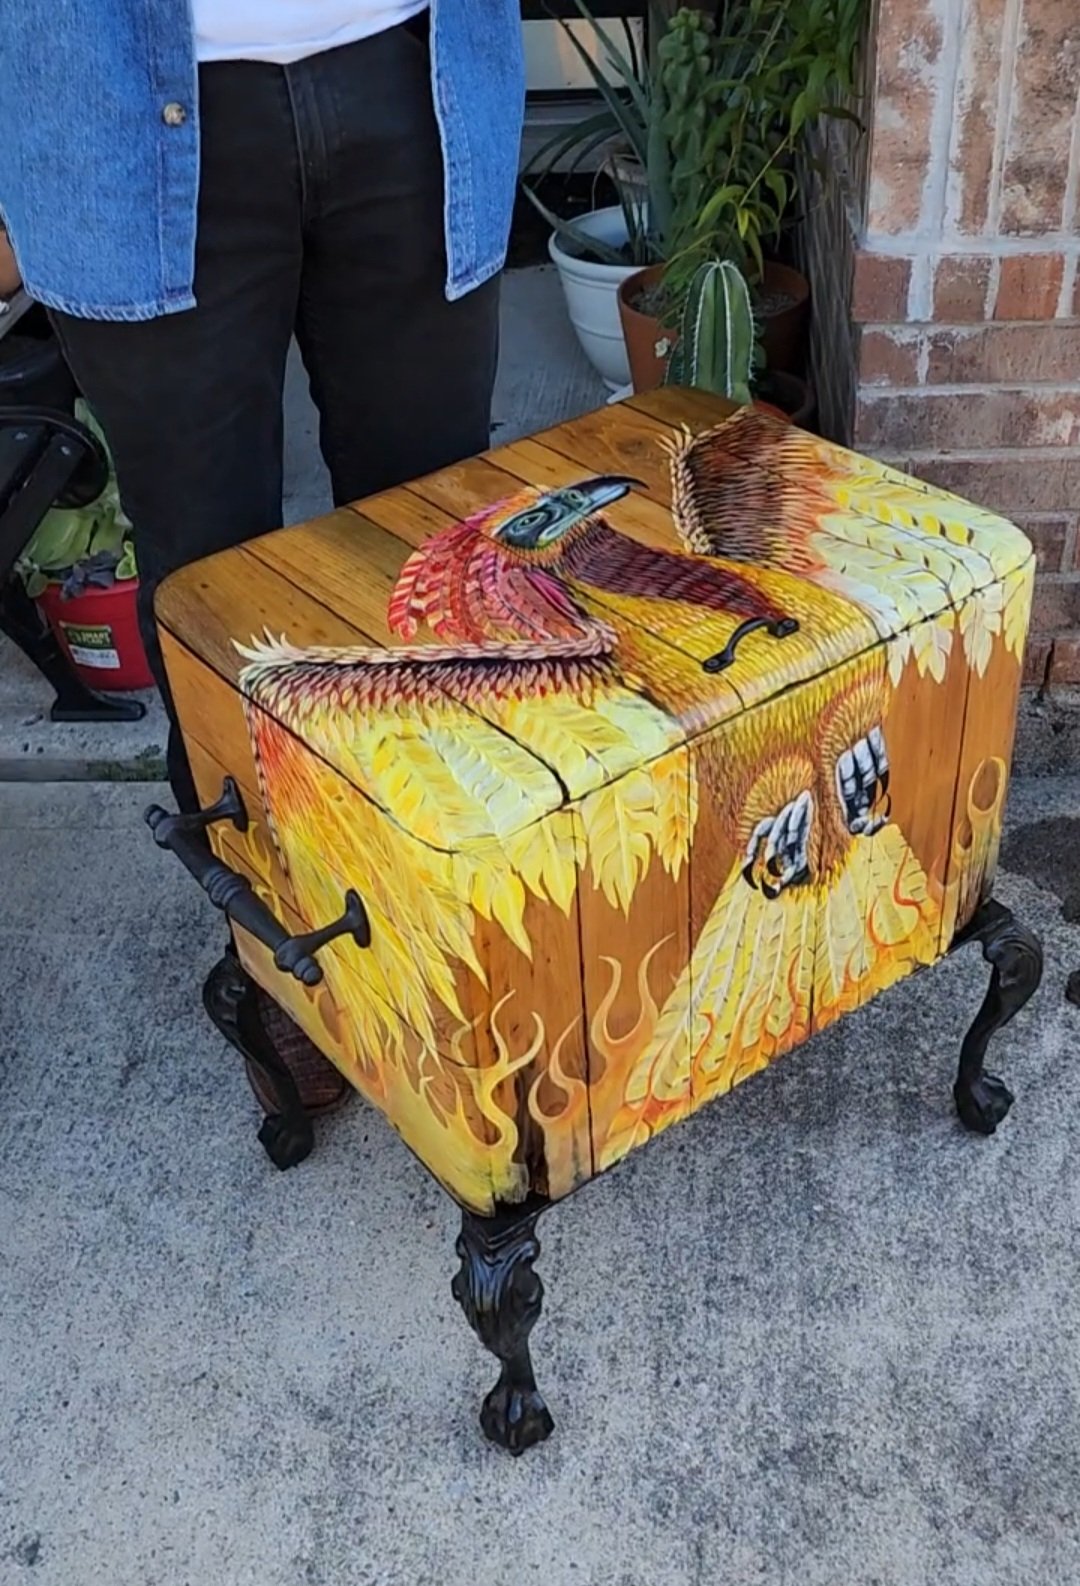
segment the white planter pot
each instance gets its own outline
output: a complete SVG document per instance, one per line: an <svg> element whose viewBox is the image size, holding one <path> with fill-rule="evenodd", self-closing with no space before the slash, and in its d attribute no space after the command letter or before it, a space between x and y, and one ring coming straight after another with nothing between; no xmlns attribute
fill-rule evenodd
<svg viewBox="0 0 1080 1586"><path fill-rule="evenodd" d="M638 265L616 266L583 259L565 251L556 233L549 241L549 254L559 273L570 319L582 348L592 365L610 389L614 390L629 383L630 373L618 309L617 292L620 283L639 269ZM619 205L594 212L574 222L578 230L616 247L628 239L624 213Z"/></svg>

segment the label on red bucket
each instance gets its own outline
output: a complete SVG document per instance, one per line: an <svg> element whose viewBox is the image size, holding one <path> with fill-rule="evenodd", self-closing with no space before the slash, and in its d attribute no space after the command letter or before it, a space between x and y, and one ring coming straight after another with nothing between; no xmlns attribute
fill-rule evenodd
<svg viewBox="0 0 1080 1586"><path fill-rule="evenodd" d="M121 664L118 652L114 645L112 628L107 625L86 626L60 622L61 626L75 664L91 668L110 670L118 670Z"/></svg>

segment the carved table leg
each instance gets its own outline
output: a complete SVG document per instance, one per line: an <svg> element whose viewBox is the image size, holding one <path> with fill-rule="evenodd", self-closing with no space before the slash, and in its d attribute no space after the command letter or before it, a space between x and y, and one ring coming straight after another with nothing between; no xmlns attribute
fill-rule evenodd
<svg viewBox="0 0 1080 1586"><path fill-rule="evenodd" d="M985 903L957 941L957 946L972 941L980 942L985 960L992 966L991 981L985 999L963 1043L954 1093L958 1115L968 1129L990 1136L1008 1112L1014 1098L1002 1080L984 1072L983 1063L990 1038L1013 1018L1039 987L1043 968L1042 948L1037 938L1000 903L992 901Z"/></svg>
<svg viewBox="0 0 1080 1586"><path fill-rule="evenodd" d="M311 1122L302 1105L293 1078L266 1037L258 1012L254 985L231 946L209 975L202 990L205 1010L222 1035L252 1065L264 1081L263 1089L278 1098L279 1110L265 1116L257 1137L273 1163L281 1170L300 1164L312 1151L315 1139Z"/></svg>
<svg viewBox="0 0 1080 1586"><path fill-rule="evenodd" d="M480 1340L501 1362L500 1380L483 1401L480 1417L483 1432L492 1441L516 1455L551 1435L554 1422L536 1386L528 1343L529 1335L542 1310L543 1286L532 1265L541 1250L535 1229L539 1213L503 1212L489 1218L462 1211L462 1230L455 1247L462 1264L452 1283L452 1292Z"/></svg>

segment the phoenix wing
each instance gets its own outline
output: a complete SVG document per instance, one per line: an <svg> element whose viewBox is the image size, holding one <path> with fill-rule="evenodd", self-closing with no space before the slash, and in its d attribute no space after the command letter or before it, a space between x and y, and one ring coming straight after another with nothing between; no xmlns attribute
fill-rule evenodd
<svg viewBox="0 0 1080 1586"><path fill-rule="evenodd" d="M1021 535L1002 519L935 488L786 425L754 409L746 409L722 425L696 434L685 431L670 446L674 516L685 545L698 553L772 564L843 594L868 613L883 639L895 641L890 659L895 673L911 653L921 669L941 680L956 626L955 608L969 604L960 626L968 658L982 670L989 655L987 637L1001 632L1014 652L1022 637L1023 622L999 611L995 597L1003 578L1028 558Z"/></svg>
<svg viewBox="0 0 1080 1586"><path fill-rule="evenodd" d="M646 850L671 868L686 859L686 798L649 779L627 774L680 740L679 723L626 683L614 659L615 633L577 607L555 579L506 556L467 527L438 537L407 563L391 606L391 622L408 638L424 620L454 642L392 649L300 649L273 641L248 648L241 683L266 809L301 912L313 924L334 916L347 885L362 892L372 920L372 949L354 958L350 987L360 975L375 996L367 1000L345 986L351 1016L370 1041L393 1035L387 1009L398 1008L427 1043L436 1040L439 1007L460 1025L459 976L463 969L482 975L472 942L479 920L495 920L526 955L532 952L523 917L528 894L570 909L579 865L592 861L598 884L628 899ZM591 791L588 828L565 804ZM635 846L612 843L611 834L633 826ZM614 874L620 862L635 875Z"/></svg>

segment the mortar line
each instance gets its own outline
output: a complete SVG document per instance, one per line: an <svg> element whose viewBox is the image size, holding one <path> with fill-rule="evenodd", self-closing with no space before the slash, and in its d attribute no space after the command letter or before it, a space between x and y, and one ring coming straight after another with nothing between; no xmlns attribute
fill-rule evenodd
<svg viewBox="0 0 1080 1586"><path fill-rule="evenodd" d="M1010 142L1017 95L1012 91L1015 81L1022 0L1008 0L1002 29L998 94L998 109L995 124L995 137L988 208L989 235L992 239L1000 241L1004 170Z"/></svg>
<svg viewBox="0 0 1080 1586"><path fill-rule="evenodd" d="M947 198L955 120L955 109L963 30L963 7L945 0L942 45L937 64L937 91L931 119L931 158L920 207L920 229L936 239L943 237L947 212Z"/></svg>

